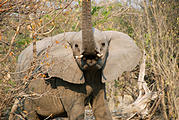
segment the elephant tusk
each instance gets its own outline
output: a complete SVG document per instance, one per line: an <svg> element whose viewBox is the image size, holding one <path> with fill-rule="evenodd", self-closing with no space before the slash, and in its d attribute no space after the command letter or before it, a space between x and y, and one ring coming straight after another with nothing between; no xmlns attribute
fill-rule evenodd
<svg viewBox="0 0 179 120"><path fill-rule="evenodd" d="M104 55L99 53L96 55L100 58Z"/></svg>
<svg viewBox="0 0 179 120"><path fill-rule="evenodd" d="M76 59L80 59L84 56L82 55L78 56L75 56Z"/></svg>

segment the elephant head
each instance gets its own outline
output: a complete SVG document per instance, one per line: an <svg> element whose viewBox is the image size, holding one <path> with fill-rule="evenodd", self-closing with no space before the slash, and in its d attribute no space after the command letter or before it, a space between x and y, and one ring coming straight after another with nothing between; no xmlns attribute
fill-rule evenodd
<svg viewBox="0 0 179 120"><path fill-rule="evenodd" d="M90 41L93 42L93 46L89 46L91 45L86 43L85 42L82 36L83 36L83 31L80 32L75 35L69 42L70 45L73 52L74 59L75 59L79 67L82 71L95 70L103 69L105 65L108 55L108 49L110 41L110 39L107 39L107 38L104 32L102 32L96 29L93 29L93 34L94 38L92 39L95 41L89 40L89 42L90 44ZM89 48L93 48L94 49L89 49ZM85 48L87 49L84 49Z"/></svg>
<svg viewBox="0 0 179 120"><path fill-rule="evenodd" d="M101 48L101 43L99 47L98 42L101 42L106 42L101 40L105 39L106 38L102 38L103 36L101 38L97 37L95 33L97 33L97 35L100 31L95 32L95 29L92 29L91 14L91 1L89 0L83 0L82 5L82 31L80 32L69 42L73 51L73 54L75 58L78 65L83 72L83 70L94 69L98 69L102 68L104 61L101 61L101 59L103 56L103 54L101 54L100 48L103 49L102 47L104 47L105 47L105 43L103 43L104 45L103 44ZM94 36L95 34L95 38Z"/></svg>
<svg viewBox="0 0 179 120"><path fill-rule="evenodd" d="M106 61L108 53L108 48L109 40L107 40L105 34L98 30L92 28L91 15L91 0L83 0L82 5L82 31L80 32L69 42L73 52L73 55L79 67L82 71L90 70L92 69L96 70L104 68L105 61Z"/></svg>

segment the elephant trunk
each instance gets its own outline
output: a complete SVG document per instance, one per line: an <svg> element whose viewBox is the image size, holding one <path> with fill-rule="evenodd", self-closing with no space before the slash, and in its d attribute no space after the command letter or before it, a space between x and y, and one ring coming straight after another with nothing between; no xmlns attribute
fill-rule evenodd
<svg viewBox="0 0 179 120"><path fill-rule="evenodd" d="M96 54L95 50L96 46L94 39L92 26L91 15L91 0L83 0L82 3L82 48L85 54Z"/></svg>

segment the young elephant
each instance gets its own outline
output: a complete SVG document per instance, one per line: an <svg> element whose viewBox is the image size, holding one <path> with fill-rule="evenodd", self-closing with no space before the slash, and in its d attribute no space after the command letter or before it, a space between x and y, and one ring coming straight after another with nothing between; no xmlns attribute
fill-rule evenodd
<svg viewBox="0 0 179 120"><path fill-rule="evenodd" d="M139 61L141 55L140 51L132 39L127 35L123 33L114 31L101 31L94 29L93 31L94 39L90 39L94 46L92 48L96 50L92 51L86 51L87 44L82 41L82 32L69 32L60 34L53 37L46 38L42 40L37 42L37 52L39 60L38 59L39 63L34 71L37 73L39 72L45 74L47 78L39 77L32 79L28 87L28 91L39 95L41 96L36 97L26 98L24 102L23 110L28 112L27 119L32 120L44 119L44 118L49 116L54 117L67 116L71 120L80 120L84 119L85 104L91 103L94 114L96 120L112 120L112 119L107 103L105 93L105 80L113 80L120 76L123 73L121 72L130 70L136 66ZM18 61L17 71L24 71L29 68L32 61L33 51L32 44L20 54Z"/></svg>

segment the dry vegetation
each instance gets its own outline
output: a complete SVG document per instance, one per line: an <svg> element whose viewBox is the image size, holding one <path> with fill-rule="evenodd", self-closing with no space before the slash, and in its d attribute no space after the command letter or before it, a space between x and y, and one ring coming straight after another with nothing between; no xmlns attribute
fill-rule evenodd
<svg viewBox="0 0 179 120"><path fill-rule="evenodd" d="M93 17L93 26L101 30L114 30L126 33L133 38L141 49L141 50L146 52L146 63L145 70L146 70L144 79L151 91L158 91L159 97L154 100L150 101L149 108L149 114L142 119L157 119L174 120L179 118L179 73L178 68L179 64L178 55L179 40L178 36L179 20L179 2L176 0L132 0L134 1L129 0L125 3L121 3L115 0L103 1L102 0L96 3L93 1L92 13ZM32 0L28 1L24 0L0 0L0 119L7 119L14 100L20 93L24 95L24 89L29 76L23 77L23 83L19 84L15 78L16 74L15 69L18 56L22 50L32 42L35 47L35 41L39 40L45 37L55 35L62 32L71 31L78 31L81 29L80 22L81 5L80 0ZM115 102L115 106L119 106L120 101L119 97L125 98L125 96L131 96L134 101L138 95L137 81L139 72L139 66L131 72L124 73L122 77L115 81L112 89L108 89L108 96L112 96ZM135 119L140 118L139 114ZM116 110L121 108L115 107Z"/></svg>

